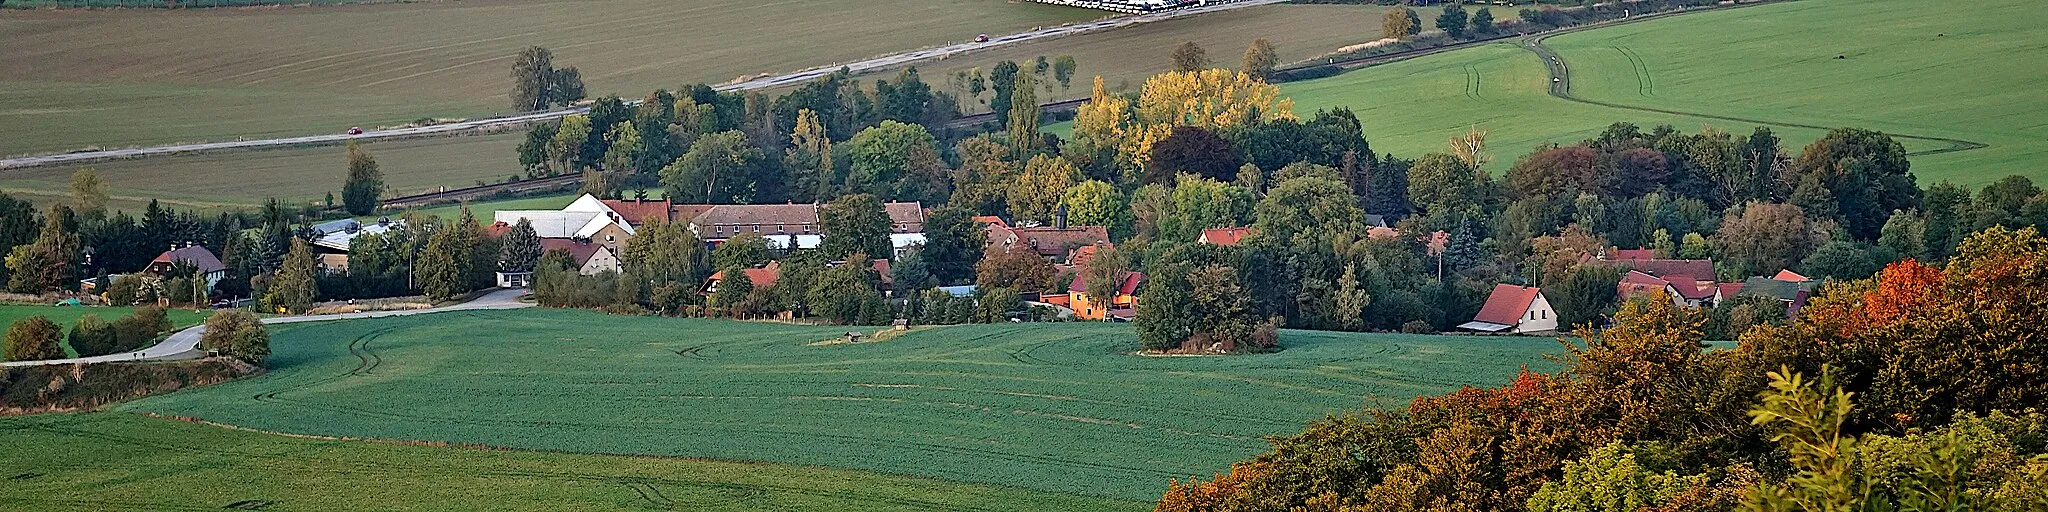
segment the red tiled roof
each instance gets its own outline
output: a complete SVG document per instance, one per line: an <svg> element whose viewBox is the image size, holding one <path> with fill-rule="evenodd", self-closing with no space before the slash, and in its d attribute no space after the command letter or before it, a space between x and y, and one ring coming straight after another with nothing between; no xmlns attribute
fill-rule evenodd
<svg viewBox="0 0 2048 512"><path fill-rule="evenodd" d="M767 265L761 268L754 268L742 269L742 273L747 276L756 289L771 287L779 278L779 262L772 261ZM719 271L710 276L710 281L715 282L724 280L725 271Z"/></svg>
<svg viewBox="0 0 2048 512"><path fill-rule="evenodd" d="M890 260L885 258L873 259L871 265L873 270L879 274L880 283L886 286L893 285L892 270Z"/></svg>
<svg viewBox="0 0 2048 512"><path fill-rule="evenodd" d="M642 224L646 219L657 218L668 220L671 213L672 203L667 199L659 200L602 200L603 204L615 211L621 219L636 227Z"/></svg>
<svg viewBox="0 0 2048 512"><path fill-rule="evenodd" d="M1204 229L1201 235L1201 240L1211 244L1225 246L1237 246L1250 231L1250 227L1229 227L1225 228L1218 228Z"/></svg>
<svg viewBox="0 0 2048 512"><path fill-rule="evenodd" d="M169 266L181 261L185 262L195 267L200 274L205 274L225 270L226 268L212 252L201 246L194 245L186 247L163 252L151 262L153 267L162 264Z"/></svg>
<svg viewBox="0 0 2048 512"><path fill-rule="evenodd" d="M1782 270L1772 278L1774 280L1790 282L1806 282L1812 280L1807 277L1789 270Z"/></svg>
<svg viewBox="0 0 2048 512"><path fill-rule="evenodd" d="M1139 272L1126 272L1123 283L1119 286L1118 291L1119 295L1135 295L1139 286L1143 283L1147 276Z"/></svg>
<svg viewBox="0 0 2048 512"><path fill-rule="evenodd" d="M686 223L690 222L703 213L716 205L702 204L673 204L670 209L669 218L674 222L682 222Z"/></svg>
<svg viewBox="0 0 2048 512"><path fill-rule="evenodd" d="M1620 297L1625 299L1639 294L1654 293L1665 291L1667 286L1673 285L1670 281L1638 271L1631 270L1624 274L1618 285Z"/></svg>
<svg viewBox="0 0 2048 512"><path fill-rule="evenodd" d="M922 233L925 220L926 211L919 202L893 202L884 204L885 213L890 217L894 233Z"/></svg>
<svg viewBox="0 0 2048 512"><path fill-rule="evenodd" d="M1720 283L1717 287L1722 300L1732 300L1738 295L1743 287L1743 283Z"/></svg>
<svg viewBox="0 0 2048 512"><path fill-rule="evenodd" d="M1598 264L1612 266L1623 266L1657 276L1716 276L1712 260L1641 259L1601 259L1589 261Z"/></svg>
<svg viewBox="0 0 2048 512"><path fill-rule="evenodd" d="M1117 295L1136 295L1138 288L1148 276L1140 272L1126 271L1117 287ZM1068 293L1085 293L1085 272L1076 272L1068 286Z"/></svg>
<svg viewBox="0 0 2048 512"><path fill-rule="evenodd" d="M1106 228L1101 226L1076 226L1063 229L1047 227L1008 228L1010 238L1006 242L1013 246L1024 246L1043 256L1052 257L1065 257L1071 249L1083 246L1109 242ZM999 241L991 238L991 244Z"/></svg>
<svg viewBox="0 0 2048 512"><path fill-rule="evenodd" d="M1540 288L1498 283L1492 292L1483 307L1475 317L1475 321L1513 326L1519 324L1535 299L1540 293Z"/></svg>
<svg viewBox="0 0 2048 512"><path fill-rule="evenodd" d="M1716 290L1713 286L1702 287L1698 284L1700 280L1692 276L1682 275L1671 275L1664 278L1677 292L1682 297L1689 300L1699 300L1711 298Z"/></svg>
<svg viewBox="0 0 2048 512"><path fill-rule="evenodd" d="M1069 265L1076 267L1085 267L1090 260L1101 250L1114 248L1114 245L1106 242L1079 247L1075 249L1069 259Z"/></svg>
<svg viewBox="0 0 2048 512"><path fill-rule="evenodd" d="M700 207L704 208L688 217L703 238L716 240L728 238L742 231L749 231L762 234L822 234L822 228L818 224L821 205L807 203L803 204L733 205L680 205L672 209L685 213ZM884 203L885 212L890 219L893 233L922 233L925 217L921 204L914 202Z"/></svg>
<svg viewBox="0 0 2048 512"><path fill-rule="evenodd" d="M971 218L973 222L996 226L1003 227L1009 227L1006 221L997 216L975 216Z"/></svg>
<svg viewBox="0 0 2048 512"><path fill-rule="evenodd" d="M555 238L540 238L543 251L555 249L564 249L568 251L574 264L579 267L588 263L598 250L605 247L600 244L577 241L573 239Z"/></svg>
<svg viewBox="0 0 2048 512"><path fill-rule="evenodd" d="M1655 253L1655 249L1616 249L1610 257L1612 259L1622 260L1645 259L1657 259Z"/></svg>

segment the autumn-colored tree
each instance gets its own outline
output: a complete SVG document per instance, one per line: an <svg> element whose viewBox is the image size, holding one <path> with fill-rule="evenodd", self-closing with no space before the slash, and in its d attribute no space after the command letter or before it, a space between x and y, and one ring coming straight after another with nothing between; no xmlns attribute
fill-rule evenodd
<svg viewBox="0 0 2048 512"><path fill-rule="evenodd" d="M795 126L791 133L791 147L786 150L783 162L793 181L793 196L800 199L816 201L835 197L842 178L835 172L831 141L816 112L809 109L800 109L797 114Z"/></svg>
<svg viewBox="0 0 2048 512"><path fill-rule="evenodd" d="M1558 147L1527 154L1508 170L1506 179L1512 193L1523 195L1543 195L1573 197L1583 192L1598 195L1608 195L1613 185L1613 176L1604 172L1598 164L1599 154L1594 149L1583 146Z"/></svg>
<svg viewBox="0 0 2048 512"><path fill-rule="evenodd" d="M1732 208L1726 213L1719 230L1712 238L1714 248L1743 275L1766 274L1789 268L1803 259L1826 240L1797 205L1753 202L1738 208Z"/></svg>
<svg viewBox="0 0 2048 512"><path fill-rule="evenodd" d="M1491 157L1485 153L1487 132L1479 129L1474 125L1469 128L1465 134L1451 137L1449 143L1452 154L1472 168L1479 168L1490 162Z"/></svg>
<svg viewBox="0 0 2048 512"><path fill-rule="evenodd" d="M71 214L63 205L53 205L40 232L30 244L14 246L5 257L8 279L7 288L14 292L37 294L72 286L76 266L83 246L80 236L66 229L64 219Z"/></svg>
<svg viewBox="0 0 2048 512"><path fill-rule="evenodd" d="M1036 292L1050 289L1055 270L1051 263L1028 247L1020 244L1012 247L992 247L976 266L976 286L983 288L1004 288L1020 292Z"/></svg>
<svg viewBox="0 0 2048 512"><path fill-rule="evenodd" d="M1416 15L1412 10L1405 8L1397 8L1386 11L1382 17L1382 37L1396 39L1407 39L1414 36L1419 29L1414 20Z"/></svg>
<svg viewBox="0 0 2048 512"><path fill-rule="evenodd" d="M1188 126L1214 131L1281 119L1294 119L1292 100L1280 98L1278 87L1245 73L1220 69L1205 69L1198 71L1164 73L1147 79L1134 108L1120 108L1122 100L1106 95L1098 83L1096 98L1078 112L1075 122L1077 138L1086 138L1106 147L1113 144L1118 152L1118 161L1141 166L1148 160L1153 145L1171 134L1175 127Z"/></svg>
<svg viewBox="0 0 2048 512"><path fill-rule="evenodd" d="M94 169L88 167L79 169L71 176L70 184L72 207L79 212L103 211L109 198L105 181L98 175Z"/></svg>
<svg viewBox="0 0 2048 512"><path fill-rule="evenodd" d="M1051 222L1065 191L1074 184L1079 174L1077 170L1063 158L1035 155L1027 162L1021 175L1011 184L1007 194L1009 209L1015 221L1026 221Z"/></svg>
<svg viewBox="0 0 2048 512"><path fill-rule="evenodd" d="M1243 57L1243 64L1239 71L1261 80L1266 80L1270 78L1278 65L1278 58L1276 49L1272 43L1263 37L1253 41L1247 48Z"/></svg>

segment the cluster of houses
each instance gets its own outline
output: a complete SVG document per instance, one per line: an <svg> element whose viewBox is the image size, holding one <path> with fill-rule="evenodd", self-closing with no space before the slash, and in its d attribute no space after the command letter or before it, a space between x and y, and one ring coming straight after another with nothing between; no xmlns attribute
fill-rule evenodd
<svg viewBox="0 0 2048 512"><path fill-rule="evenodd" d="M1722 302L1745 296L1761 296L1773 298L1784 304L1787 317L1796 315L1819 283L1789 270L1782 270L1771 277L1755 276L1740 282L1718 282L1712 259L1658 259L1652 249L1611 249L1589 257L1580 264L1616 267L1624 272L1616 289L1617 299L1625 301L1638 296L1662 294L1676 305L1711 308ZM1556 311L1538 287L1498 284L1473 321L1460 325L1461 329L1485 333L1550 335L1559 329Z"/></svg>
<svg viewBox="0 0 2048 512"><path fill-rule="evenodd" d="M678 204L666 199L656 200L635 199L601 200L586 194L560 210L503 210L495 212L493 225L488 228L493 235L501 234L523 219L531 224L540 238L544 249L565 249L582 275L621 271L621 251L643 226L654 220L684 223L712 248L746 232L762 236L771 249L782 251L816 248L823 240L818 218L823 205L809 204L726 205ZM926 211L918 202L884 204L892 225L891 242L897 255L924 241L923 228ZM522 287L530 283L531 273L499 273L499 286ZM760 276L778 275L773 269L755 269ZM756 279L756 284L773 283L773 278Z"/></svg>

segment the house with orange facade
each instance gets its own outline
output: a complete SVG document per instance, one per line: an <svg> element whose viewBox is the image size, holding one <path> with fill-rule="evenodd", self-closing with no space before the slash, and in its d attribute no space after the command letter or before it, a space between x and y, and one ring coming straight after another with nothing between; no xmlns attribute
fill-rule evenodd
<svg viewBox="0 0 2048 512"><path fill-rule="evenodd" d="M1146 276L1139 272L1125 271L1117 282L1115 295L1105 303L1087 294L1084 276L1077 274L1068 286L1068 305L1074 312L1076 318L1094 320L1128 321L1135 317L1135 311L1138 301L1137 294Z"/></svg>

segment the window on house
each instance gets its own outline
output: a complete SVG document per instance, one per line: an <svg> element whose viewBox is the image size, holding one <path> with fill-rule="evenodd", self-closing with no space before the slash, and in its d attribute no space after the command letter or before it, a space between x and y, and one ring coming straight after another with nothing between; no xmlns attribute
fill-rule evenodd
<svg viewBox="0 0 2048 512"><path fill-rule="evenodd" d="M1528 316L1530 320L1534 320L1538 317L1537 316L1536 312L1532 311L1531 311Z"/></svg>

